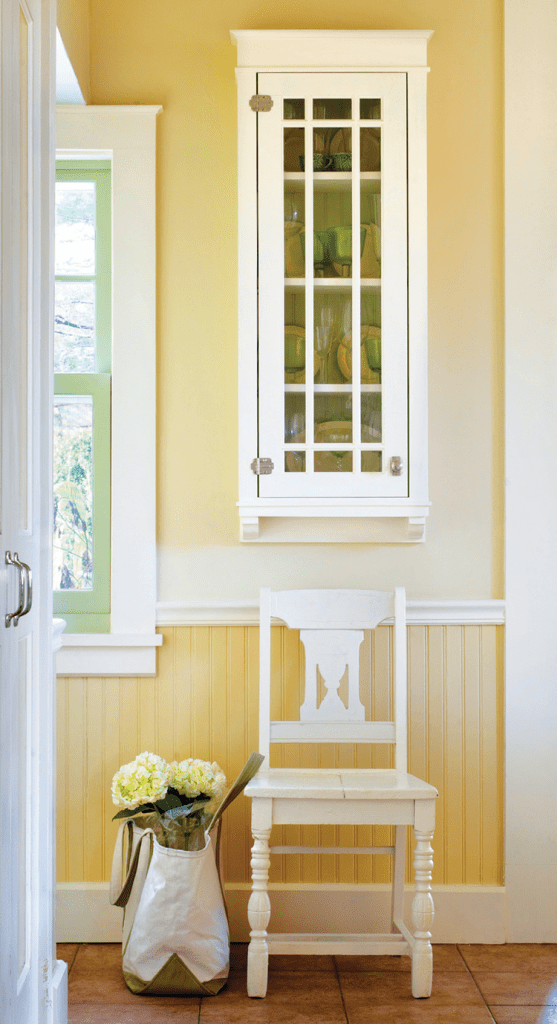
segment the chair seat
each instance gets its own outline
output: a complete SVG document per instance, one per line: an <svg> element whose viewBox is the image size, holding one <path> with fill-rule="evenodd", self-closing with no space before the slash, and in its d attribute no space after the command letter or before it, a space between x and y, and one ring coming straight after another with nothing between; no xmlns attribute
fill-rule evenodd
<svg viewBox="0 0 557 1024"><path fill-rule="evenodd" d="M428 800L435 799L438 794L435 787L410 774L392 769L302 769L271 769L259 772L245 789L246 796L253 798L328 800Z"/></svg>

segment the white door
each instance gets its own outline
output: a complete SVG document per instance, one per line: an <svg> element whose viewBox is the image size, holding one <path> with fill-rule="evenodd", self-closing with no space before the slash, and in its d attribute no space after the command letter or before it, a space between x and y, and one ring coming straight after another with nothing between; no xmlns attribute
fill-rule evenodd
<svg viewBox="0 0 557 1024"><path fill-rule="evenodd" d="M1 358L1 495L0 516L2 584L0 588L1 683L0 698L0 796L1 818L0 874L0 1011L1 1024L42 1024L52 1020L53 923L53 725L52 616L49 561L50 483L51 332L53 323L50 284L53 171L51 165L53 111L53 5L50 0L1 0Z"/></svg>
<svg viewBox="0 0 557 1024"><path fill-rule="evenodd" d="M259 496L268 498L297 497L394 498L408 495L407 219L406 75L402 73L301 73L271 72L258 75L258 93L272 97L272 107L258 115L259 337L259 456L273 460L272 474L259 476Z"/></svg>

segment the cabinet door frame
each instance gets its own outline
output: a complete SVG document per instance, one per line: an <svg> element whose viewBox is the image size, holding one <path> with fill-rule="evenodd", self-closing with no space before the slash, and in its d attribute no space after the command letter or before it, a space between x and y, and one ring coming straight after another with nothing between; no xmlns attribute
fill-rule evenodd
<svg viewBox="0 0 557 1024"><path fill-rule="evenodd" d="M273 459L273 473L259 477L260 498L396 498L408 496L408 339L407 296L408 272L407 235L408 231L406 125L406 73L371 73L301 72L270 72L258 75L258 92L272 97L273 108L259 117L258 134L259 348L259 442L261 455ZM284 424L284 337L285 307L283 199L284 193L283 128L289 124L283 121L283 98L305 98L307 135L311 133L313 97L351 98L353 119L344 121L354 134L358 132L359 99L367 96L382 99L382 146L381 182L383 217L383 266L389 268L381 283L383 352L382 381L383 426L382 472L361 474L355 449L354 473L313 473L311 448L306 453L306 473L285 473ZM306 337L313 336L313 294L325 289L313 283L312 253L306 251L305 306ZM313 421L313 387L309 387L306 410L306 441L311 442L309 423ZM306 224L310 221L313 202L312 177L309 173L306 184ZM352 289L353 322L360 322L361 289ZM353 209L360 223L360 173L354 179ZM355 428L359 424L360 388L355 386L352 393ZM390 457L401 456L403 469L400 477L390 474ZM313 343L307 344L306 365L312 359ZM354 159L359 151L359 138L353 137ZM359 267L355 263L353 280L359 282Z"/></svg>

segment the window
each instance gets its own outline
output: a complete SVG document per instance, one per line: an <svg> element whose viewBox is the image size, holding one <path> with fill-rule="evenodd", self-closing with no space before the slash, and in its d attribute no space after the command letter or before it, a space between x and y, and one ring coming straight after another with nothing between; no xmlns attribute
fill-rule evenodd
<svg viewBox="0 0 557 1024"><path fill-rule="evenodd" d="M91 430L84 414L92 415L92 460L93 492L109 463L101 457L100 469L95 466L95 446L108 440L95 438L95 425L108 420L94 413L107 400L108 386L95 392L92 379L110 373L111 419L109 486L110 490L110 542L99 540L93 511L93 577L100 546L109 551L110 604L108 613L90 609L84 612L62 611L58 614L68 622L56 660L59 675L94 676L150 676L156 672L156 650L163 638L155 633L156 595L156 478L155 474L156 296L155 195L156 119L161 107L58 105L56 113L56 145L58 161L88 161L86 168L104 170L98 163L109 161L111 190L110 231L112 266L112 363L103 362L103 298L94 308L98 363L94 374L87 370L83 392L76 390L82 367L63 367L71 392L59 395L59 400L73 396L89 399L80 407L80 430ZM93 498L93 510L108 502L105 482L104 498ZM65 277L78 277L78 285L84 286L89 273L70 274ZM90 614L92 633L79 624ZM85 353L89 344L85 341L76 347ZM101 624L95 616L108 615ZM69 402L63 406L69 416ZM87 558L82 569L87 573Z"/></svg>
<svg viewBox="0 0 557 1024"><path fill-rule="evenodd" d="M54 353L55 387L54 410L54 503L53 580L55 613L65 618L70 633L101 633L110 632L110 376L112 355L111 278L111 195L109 161L66 161L57 163L56 182L55 273L55 330Z"/></svg>

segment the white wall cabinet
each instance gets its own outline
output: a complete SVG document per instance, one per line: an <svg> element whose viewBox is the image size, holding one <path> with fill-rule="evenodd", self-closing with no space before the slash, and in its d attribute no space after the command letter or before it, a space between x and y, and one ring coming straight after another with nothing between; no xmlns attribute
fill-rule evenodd
<svg viewBox="0 0 557 1024"><path fill-rule="evenodd" d="M423 539L427 509L427 305L426 240L426 47L430 32L237 31L231 34L238 48L239 146L239 433L241 538L249 542L415 542Z"/></svg>

